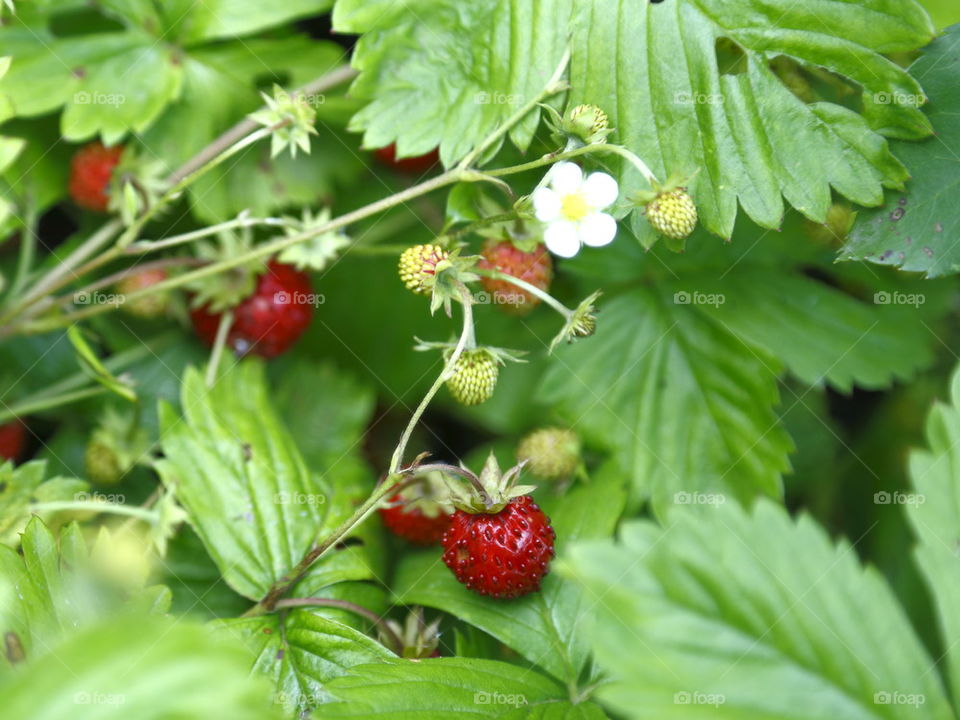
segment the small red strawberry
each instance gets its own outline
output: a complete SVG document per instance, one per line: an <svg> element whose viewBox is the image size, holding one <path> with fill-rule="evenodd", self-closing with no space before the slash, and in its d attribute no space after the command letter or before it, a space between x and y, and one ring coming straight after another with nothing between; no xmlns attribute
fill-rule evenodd
<svg viewBox="0 0 960 720"><path fill-rule="evenodd" d="M108 191L114 168L119 162L124 150L123 146L105 147L97 140L81 148L72 158L69 182L69 192L74 202L80 207L97 212L105 212L108 207Z"/></svg>
<svg viewBox="0 0 960 720"><path fill-rule="evenodd" d="M540 242L529 252L522 251L508 240L497 242L489 239L484 245L477 268L489 270L497 270L527 282L545 291L549 288L553 273L550 255L545 246ZM533 310L541 301L536 296L506 281L488 277L481 277L482 286L493 296L493 302L504 311L514 314L526 314Z"/></svg>
<svg viewBox="0 0 960 720"><path fill-rule="evenodd" d="M267 264L265 272L257 278L254 292L233 307L234 320L227 338L228 344L239 354L251 353L269 358L282 354L296 342L308 327L313 314L314 296L309 275L290 266L272 260ZM210 346L214 342L223 312L211 312L208 305L191 309L190 316L198 336Z"/></svg>
<svg viewBox="0 0 960 720"><path fill-rule="evenodd" d="M554 554L555 535L548 518L527 493L531 488L514 485L520 471L519 465L502 474L492 453L479 478L474 476L475 490L454 500L457 509L450 527L443 536L443 560L458 580L476 593L496 598L514 598L538 590L542 579L547 573Z"/></svg>
<svg viewBox="0 0 960 720"><path fill-rule="evenodd" d="M374 150L376 158L387 166L399 172L414 174L422 174L433 168L439 161L439 154L437 150L433 150L422 156L400 158L396 158L396 144L391 145Z"/></svg>
<svg viewBox="0 0 960 720"><path fill-rule="evenodd" d="M418 507L409 507L405 505L402 496L398 494L389 499L390 505L378 509L385 526L394 534L414 544L421 545L431 545L439 542L450 523L450 514L441 511L431 517Z"/></svg>
<svg viewBox="0 0 960 720"><path fill-rule="evenodd" d="M0 425L0 459L15 461L21 456L25 441L25 429L22 423L18 419L10 422Z"/></svg>

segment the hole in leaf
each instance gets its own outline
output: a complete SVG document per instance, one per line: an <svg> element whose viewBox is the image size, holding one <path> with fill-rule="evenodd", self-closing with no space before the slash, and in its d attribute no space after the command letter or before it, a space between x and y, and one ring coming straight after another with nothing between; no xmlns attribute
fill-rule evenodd
<svg viewBox="0 0 960 720"><path fill-rule="evenodd" d="M858 112L862 112L861 87L848 79L825 68L805 66L793 58L781 55L773 58L769 64L769 68L798 99L805 103L825 101L846 106Z"/></svg>
<svg viewBox="0 0 960 720"><path fill-rule="evenodd" d="M747 69L746 54L742 47L730 39L725 37L717 38L715 46L717 65L721 74L728 75L736 75L745 73Z"/></svg>

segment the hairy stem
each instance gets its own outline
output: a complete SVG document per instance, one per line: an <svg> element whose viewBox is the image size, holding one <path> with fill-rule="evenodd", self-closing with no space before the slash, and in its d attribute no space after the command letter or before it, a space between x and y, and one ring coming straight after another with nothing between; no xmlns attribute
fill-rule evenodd
<svg viewBox="0 0 960 720"><path fill-rule="evenodd" d="M207 388L212 388L215 383L218 369L223 351L226 345L228 335L234 320L234 312L231 310L227 310L221 316L208 365L205 378L205 383Z"/></svg>

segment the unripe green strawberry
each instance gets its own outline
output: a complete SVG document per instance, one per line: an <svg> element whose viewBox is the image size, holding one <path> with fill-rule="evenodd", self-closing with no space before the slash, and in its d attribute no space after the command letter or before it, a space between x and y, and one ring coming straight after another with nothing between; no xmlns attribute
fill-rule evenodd
<svg viewBox="0 0 960 720"><path fill-rule="evenodd" d="M605 143L607 136L610 132L608 118L605 112L595 105L581 104L570 109L563 118L562 129L569 134L577 137L587 144Z"/></svg>
<svg viewBox="0 0 960 720"><path fill-rule="evenodd" d="M696 207L686 188L679 187L662 192L646 205L645 214L651 226L661 234L671 239L682 240L688 237L696 227L698 219L698 215Z"/></svg>
<svg viewBox="0 0 960 720"><path fill-rule="evenodd" d="M532 474L548 480L553 480L568 477L576 471L580 463L581 444L578 437L573 431L555 427L536 430L521 440L517 450L517 459L521 462L526 461L526 466Z"/></svg>
<svg viewBox="0 0 960 720"><path fill-rule="evenodd" d="M93 483L101 485L114 485L121 479L123 472L117 453L109 444L93 438L87 445L85 453L85 468L87 476Z"/></svg>
<svg viewBox="0 0 960 720"><path fill-rule="evenodd" d="M399 262L399 275L406 287L415 293L427 295L431 292L435 279L438 264L448 259L448 252L438 245L425 244L408 247L401 255Z"/></svg>
<svg viewBox="0 0 960 720"><path fill-rule="evenodd" d="M168 292L157 292L152 294L126 301L119 307L127 314L142 319L157 319L166 313L170 303L170 296ZM167 280L167 272L162 269L151 269L126 277L117 284L117 292L125 296Z"/></svg>
<svg viewBox="0 0 960 720"><path fill-rule="evenodd" d="M453 373L446 383L448 388L455 399L465 405L476 405L488 400L494 392L499 372L498 360L486 349L480 348L464 352L457 361L453 369Z"/></svg>

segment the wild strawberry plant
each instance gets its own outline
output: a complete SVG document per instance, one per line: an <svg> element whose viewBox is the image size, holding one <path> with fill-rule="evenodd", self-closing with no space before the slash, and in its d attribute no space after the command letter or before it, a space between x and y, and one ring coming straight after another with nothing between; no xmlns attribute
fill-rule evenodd
<svg viewBox="0 0 960 720"><path fill-rule="evenodd" d="M955 370L960 84L960 12L947 0L662 0L658 2L594 0L296 0L285 3L5 0L0 5L0 554L0 709L9 718L643 718L955 718L959 693L960 370Z"/></svg>

